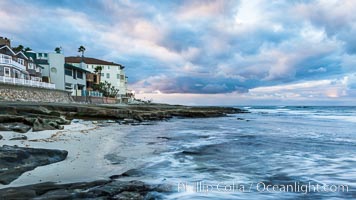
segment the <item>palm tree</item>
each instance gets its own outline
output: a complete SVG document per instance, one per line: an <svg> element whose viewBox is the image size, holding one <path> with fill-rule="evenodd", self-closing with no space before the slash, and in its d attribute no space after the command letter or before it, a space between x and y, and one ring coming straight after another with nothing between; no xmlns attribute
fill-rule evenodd
<svg viewBox="0 0 356 200"><path fill-rule="evenodd" d="M61 52L61 47L57 47L53 50L57 53L60 54Z"/></svg>
<svg viewBox="0 0 356 200"><path fill-rule="evenodd" d="M101 81L101 72L103 68L103 66L96 66L94 70L94 71L97 75L99 84Z"/></svg>
<svg viewBox="0 0 356 200"><path fill-rule="evenodd" d="M101 66L96 66L94 70L95 73L100 73L102 71L103 67Z"/></svg>
<svg viewBox="0 0 356 200"><path fill-rule="evenodd" d="M84 53L86 49L85 48L84 46L81 46L77 49L79 50L77 51L82 53L82 57L84 57Z"/></svg>

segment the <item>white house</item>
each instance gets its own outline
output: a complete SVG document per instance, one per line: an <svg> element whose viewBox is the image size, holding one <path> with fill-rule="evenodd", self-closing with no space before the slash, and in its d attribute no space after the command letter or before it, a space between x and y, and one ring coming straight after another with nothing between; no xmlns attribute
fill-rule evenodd
<svg viewBox="0 0 356 200"><path fill-rule="evenodd" d="M93 73L94 73L95 69L98 65L102 67L101 76L101 80L99 81L103 82L107 81L108 82L117 89L119 89L118 96L118 98L122 99L126 99L127 97L128 92L127 87L127 78L125 75L124 66L121 65L113 62L110 62L94 58L77 56L75 57L67 57L65 58L65 62L74 66L81 67Z"/></svg>
<svg viewBox="0 0 356 200"><path fill-rule="evenodd" d="M65 90L65 83L64 62L64 55L60 53L36 53L36 63L41 66L43 67L42 73L42 77L43 81L55 84L56 89Z"/></svg>

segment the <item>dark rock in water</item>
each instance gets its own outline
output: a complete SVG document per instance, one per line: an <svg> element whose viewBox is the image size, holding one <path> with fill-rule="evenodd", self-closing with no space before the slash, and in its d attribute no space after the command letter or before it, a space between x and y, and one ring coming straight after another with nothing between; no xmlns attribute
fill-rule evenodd
<svg viewBox="0 0 356 200"><path fill-rule="evenodd" d="M27 136L23 135L9 139L12 140L27 140Z"/></svg>
<svg viewBox="0 0 356 200"><path fill-rule="evenodd" d="M181 154L190 155L199 155L202 153L194 151L189 151L185 150L181 152L183 153Z"/></svg>
<svg viewBox="0 0 356 200"><path fill-rule="evenodd" d="M112 180L108 181L102 180L104 181L99 181L79 183L61 184L61 185L50 182L19 187L0 189L0 199L126 199L133 199L137 200L144 199L164 199L160 193L168 193L173 191L171 190L162 190L162 186L148 185L140 181L124 181Z"/></svg>
<svg viewBox="0 0 356 200"><path fill-rule="evenodd" d="M109 177L111 180L118 179L124 176L120 175L113 175Z"/></svg>
<svg viewBox="0 0 356 200"><path fill-rule="evenodd" d="M143 173L136 169L131 169L119 175L114 175L110 176L110 179L117 179L123 177L135 177L142 176L143 174Z"/></svg>
<svg viewBox="0 0 356 200"><path fill-rule="evenodd" d="M245 120L242 118L237 118L237 120Z"/></svg>
<svg viewBox="0 0 356 200"><path fill-rule="evenodd" d="M28 132L31 128L31 126L21 123L16 122L14 123L4 123L0 124L0 131L13 131L17 132L24 133Z"/></svg>
<svg viewBox="0 0 356 200"><path fill-rule="evenodd" d="M163 136L159 137L156 138L158 139L171 140L172 138L167 137Z"/></svg>
<svg viewBox="0 0 356 200"><path fill-rule="evenodd" d="M36 167L46 165L64 160L67 156L68 152L63 150L39 149L10 146L5 145L0 148L0 184L8 184L19 177L22 174L27 171L32 170Z"/></svg>
<svg viewBox="0 0 356 200"><path fill-rule="evenodd" d="M4 139L3 138L2 134L1 136L0 134L0 140Z"/></svg>

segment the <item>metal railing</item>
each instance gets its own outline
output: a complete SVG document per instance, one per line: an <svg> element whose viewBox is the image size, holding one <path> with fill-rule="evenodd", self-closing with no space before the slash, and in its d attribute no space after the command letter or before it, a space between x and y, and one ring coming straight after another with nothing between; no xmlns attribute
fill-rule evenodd
<svg viewBox="0 0 356 200"><path fill-rule="evenodd" d="M97 91L93 91L81 90L76 90L75 89L71 90L72 92L72 96L90 96L99 97L103 97L103 94Z"/></svg>
<svg viewBox="0 0 356 200"><path fill-rule="evenodd" d="M48 83L36 81L23 79L14 78L10 77L0 76L0 83L4 83L17 85L21 85L34 87L47 88L51 89L55 89L55 84Z"/></svg>
<svg viewBox="0 0 356 200"><path fill-rule="evenodd" d="M102 97L103 95L103 94L97 91L85 91L88 97L89 96Z"/></svg>

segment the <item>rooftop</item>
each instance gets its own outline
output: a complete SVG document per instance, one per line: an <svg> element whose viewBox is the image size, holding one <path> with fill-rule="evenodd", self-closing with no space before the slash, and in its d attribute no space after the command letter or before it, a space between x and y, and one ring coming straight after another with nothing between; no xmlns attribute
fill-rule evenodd
<svg viewBox="0 0 356 200"><path fill-rule="evenodd" d="M118 66L122 69L125 67L120 64L114 63L115 62L110 62L94 58L87 57L83 57L83 59L84 63L88 64L105 65L111 65ZM78 56L74 56L70 57L65 57L65 62L68 63L81 63L82 61L82 57Z"/></svg>
<svg viewBox="0 0 356 200"><path fill-rule="evenodd" d="M64 64L65 68L70 68L85 72L86 73L91 73L91 72L85 69L83 69L79 67L66 63L65 62L65 66Z"/></svg>

